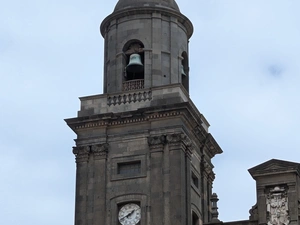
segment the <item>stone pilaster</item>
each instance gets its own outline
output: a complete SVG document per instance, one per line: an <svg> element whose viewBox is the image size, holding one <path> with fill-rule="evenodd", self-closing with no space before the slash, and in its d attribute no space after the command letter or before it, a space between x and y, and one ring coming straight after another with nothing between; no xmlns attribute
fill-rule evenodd
<svg viewBox="0 0 300 225"><path fill-rule="evenodd" d="M93 195L94 201L93 210L94 208L93 215L93 224L106 224L106 220L105 222L106 216L106 185L107 181L106 174L106 160L108 152L108 145L109 144L105 143L104 144L100 144L92 145L91 148L91 154L93 154L94 162L94 167L93 188L94 192Z"/></svg>
<svg viewBox="0 0 300 225"><path fill-rule="evenodd" d="M99 144L91 146L91 151L94 156L94 159L97 160L106 159L108 151L108 144L106 143L102 144Z"/></svg>
<svg viewBox="0 0 300 225"><path fill-rule="evenodd" d="M88 146L81 146L79 147L73 147L73 152L76 158L76 189L75 210L75 225L86 225L87 223L86 213L87 207L87 185L88 167L88 163L90 151L90 147Z"/></svg>
<svg viewBox="0 0 300 225"><path fill-rule="evenodd" d="M212 193L212 184L215 177L215 175L213 171L212 170L212 166L207 162L203 159L202 160L201 164L202 175L202 179L201 177L202 183L202 192L203 200L202 204L203 212L203 219L204 223L207 223L211 221L211 201L210 201Z"/></svg>
<svg viewBox="0 0 300 225"><path fill-rule="evenodd" d="M257 198L258 214L258 224L267 224L267 217L266 204L265 187L266 186L261 186L257 185Z"/></svg>
<svg viewBox="0 0 300 225"><path fill-rule="evenodd" d="M165 135L160 136L152 136L148 138L148 142L150 150L150 184L151 182L150 189L150 194L151 218L151 224L163 224L164 218L164 205L160 203L163 198L163 183L164 179L163 174L163 159L165 140Z"/></svg>
<svg viewBox="0 0 300 225"><path fill-rule="evenodd" d="M190 196L190 187L191 183L190 178L190 142L186 135L182 133L175 133L173 134L168 134L166 137L167 145L168 143L170 166L170 185L177 187L170 192L170 202L175 205L179 205L182 207L172 207L170 211L170 218L172 218L172 225L190 224L191 220L190 213L191 215Z"/></svg>

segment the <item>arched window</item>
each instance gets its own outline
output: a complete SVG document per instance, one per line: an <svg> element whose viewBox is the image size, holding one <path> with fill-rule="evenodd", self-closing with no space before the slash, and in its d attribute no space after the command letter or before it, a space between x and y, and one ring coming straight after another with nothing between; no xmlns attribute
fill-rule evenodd
<svg viewBox="0 0 300 225"><path fill-rule="evenodd" d="M144 88L144 46L142 42L138 40L130 40L124 45L123 50L124 58L125 56L124 74L123 91L142 89Z"/></svg>
<svg viewBox="0 0 300 225"><path fill-rule="evenodd" d="M123 50L126 59L126 63L125 67L124 72L125 81L141 79L144 79L144 46L142 42L138 40L130 40L124 45Z"/></svg>

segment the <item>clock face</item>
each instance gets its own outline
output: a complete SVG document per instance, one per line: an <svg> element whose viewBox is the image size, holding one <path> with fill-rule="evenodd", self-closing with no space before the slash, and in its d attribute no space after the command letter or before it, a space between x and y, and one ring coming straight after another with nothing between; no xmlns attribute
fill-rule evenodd
<svg viewBox="0 0 300 225"><path fill-rule="evenodd" d="M131 203L124 205L119 211L118 217L119 221L122 225L134 225L138 224L141 218L141 210L140 206L134 203Z"/></svg>

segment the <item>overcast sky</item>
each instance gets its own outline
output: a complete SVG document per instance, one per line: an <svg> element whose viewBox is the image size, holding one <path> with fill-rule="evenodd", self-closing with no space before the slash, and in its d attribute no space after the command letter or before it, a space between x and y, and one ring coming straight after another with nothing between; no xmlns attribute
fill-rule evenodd
<svg viewBox="0 0 300 225"><path fill-rule="evenodd" d="M0 174L0 191L1 195L0 208L1 224L18 225L74 225L75 160L72 151L75 135L62 119L75 117L79 106L78 97L102 93L103 49L103 39L99 32L99 25L106 16L111 13L117 1L73 0L0 0L0 75L1 79L0 98L0 149L1 153ZM182 12L194 23L194 33L190 41L190 95L199 110L211 124L210 131L224 151L223 155L217 155L213 160L216 176L213 189L219 196L219 219L225 221L248 219L248 211L256 202L255 183L247 170L272 158L300 162L300 118L300 89L300 0L176 0Z"/></svg>

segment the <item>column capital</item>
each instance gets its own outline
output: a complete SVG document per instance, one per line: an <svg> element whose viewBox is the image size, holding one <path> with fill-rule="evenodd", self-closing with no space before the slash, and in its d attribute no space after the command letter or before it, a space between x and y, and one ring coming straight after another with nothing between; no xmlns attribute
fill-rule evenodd
<svg viewBox="0 0 300 225"><path fill-rule="evenodd" d="M213 167L208 163L204 160L203 163L203 168L204 174L207 178L210 183L212 184L215 178L215 173L213 171Z"/></svg>
<svg viewBox="0 0 300 225"><path fill-rule="evenodd" d="M73 147L73 154L75 155L76 163L88 162L90 150L90 146L75 146L77 147Z"/></svg>
<svg viewBox="0 0 300 225"><path fill-rule="evenodd" d="M186 134L182 133L178 133L170 134L166 135L166 140L170 147L170 150L175 150L179 146L185 153L190 160L193 152L193 146L191 141Z"/></svg>
<svg viewBox="0 0 300 225"><path fill-rule="evenodd" d="M92 145L91 148L91 152L93 153L94 157L95 160L104 159L107 157L108 149L108 145L109 147L108 143L103 143L101 144Z"/></svg>
<svg viewBox="0 0 300 225"><path fill-rule="evenodd" d="M148 144L150 148L151 151L163 150L163 146L165 145L166 141L166 136L164 135L161 135L157 136L152 136L148 137Z"/></svg>

